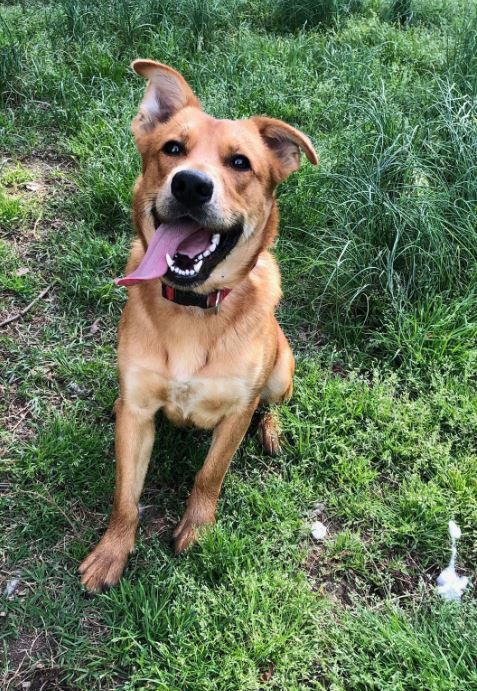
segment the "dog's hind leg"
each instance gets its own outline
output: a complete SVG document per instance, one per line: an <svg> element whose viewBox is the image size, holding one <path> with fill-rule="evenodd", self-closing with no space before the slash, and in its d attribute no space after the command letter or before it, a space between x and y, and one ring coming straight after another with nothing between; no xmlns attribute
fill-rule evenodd
<svg viewBox="0 0 477 691"><path fill-rule="evenodd" d="M271 373L261 393L261 401L266 404L280 403L289 399L293 391L293 377L295 365L293 354L286 338L277 323L278 334L277 353L275 362ZM280 443L280 433L277 415L267 408L262 414L258 427L259 439L265 452L272 456L279 454L281 450Z"/></svg>
<svg viewBox="0 0 477 691"><path fill-rule="evenodd" d="M281 452L281 446L280 442L281 438L280 429L277 414L273 411L267 408L262 413L258 425L258 434L259 440L265 453L270 456L278 456Z"/></svg>
<svg viewBox="0 0 477 691"><path fill-rule="evenodd" d="M235 452L239 446L249 426L253 414L258 403L258 397L246 410L240 413L228 415L214 429L212 443L201 470L197 473L192 490L187 502L187 508L182 519L176 528L173 534L175 554L180 553L195 541L199 527L215 523L215 511L223 480Z"/></svg>
<svg viewBox="0 0 477 691"><path fill-rule="evenodd" d="M133 551L136 531L139 519L138 504L149 462L154 440L154 418L155 406L142 407L120 398L115 404L116 418L116 484L112 514L108 528L98 544L82 563L79 570L82 575L81 582L90 591L101 591L117 583L125 567L129 554Z"/></svg>

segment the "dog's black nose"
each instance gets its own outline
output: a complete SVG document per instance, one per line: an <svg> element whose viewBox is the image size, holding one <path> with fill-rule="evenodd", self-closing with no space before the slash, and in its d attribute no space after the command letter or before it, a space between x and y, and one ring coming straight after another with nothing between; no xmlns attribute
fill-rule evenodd
<svg viewBox="0 0 477 691"><path fill-rule="evenodd" d="M205 174L196 170L191 169L189 170L182 170L175 174L171 183L171 189L172 193L176 199L187 207L191 207L203 205L211 199L213 191L213 181Z"/></svg>

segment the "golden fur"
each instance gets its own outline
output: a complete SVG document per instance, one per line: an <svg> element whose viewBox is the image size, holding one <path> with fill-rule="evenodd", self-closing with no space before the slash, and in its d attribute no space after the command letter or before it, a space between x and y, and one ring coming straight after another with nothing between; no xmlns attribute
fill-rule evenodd
<svg viewBox="0 0 477 691"><path fill-rule="evenodd" d="M291 396L294 361L290 347L273 314L281 295L278 265L268 250L278 231L278 215L274 194L277 184L298 168L301 148L314 165L318 159L308 138L285 123L261 116L241 121L217 120L205 113L183 77L167 66L144 60L133 62L134 70L148 79L145 97L131 127L142 158L142 171L134 190L133 218L137 233L127 265L128 274L140 264L155 229L149 204L166 205L172 174L183 168L193 168L213 177L215 189L214 208L225 229L239 215L243 220L243 232L237 245L194 291L206 294L224 287L233 289L217 311L179 305L162 298L161 280L153 280L129 287L129 297L120 322L118 355L120 392L116 405L116 487L111 521L104 536L80 567L83 585L95 592L118 582L134 543L138 519L138 504L154 440L154 415L159 409L177 425L192 425L213 430L212 444L203 466L196 476L184 516L174 532L175 551L180 552L193 542L199 527L214 522L217 501L225 473L259 403L281 402ZM278 451L278 436L272 415L265 414L259 427L265 449L271 453ZM171 139L184 142L188 153L178 159L163 154L162 146ZM234 154L246 155L252 163L252 171L245 173L233 169L225 163Z"/></svg>

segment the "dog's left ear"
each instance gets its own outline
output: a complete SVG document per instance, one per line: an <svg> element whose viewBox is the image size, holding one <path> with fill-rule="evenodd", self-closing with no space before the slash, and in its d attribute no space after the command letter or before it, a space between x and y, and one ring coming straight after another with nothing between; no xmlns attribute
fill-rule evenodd
<svg viewBox="0 0 477 691"><path fill-rule="evenodd" d="M154 61L141 59L134 61L131 65L135 72L148 80L146 90L137 115L133 119L131 127L134 135L137 136L151 131L158 123L165 122L177 112L187 106L200 107L200 104L189 85L179 72L168 66Z"/></svg>
<svg viewBox="0 0 477 691"><path fill-rule="evenodd" d="M309 161L314 165L319 164L319 158L309 138L301 132L283 121L267 117L256 116L251 118L251 121L255 123L265 143L272 153L277 164L274 168L277 183L283 180L300 167L300 150L303 150Z"/></svg>

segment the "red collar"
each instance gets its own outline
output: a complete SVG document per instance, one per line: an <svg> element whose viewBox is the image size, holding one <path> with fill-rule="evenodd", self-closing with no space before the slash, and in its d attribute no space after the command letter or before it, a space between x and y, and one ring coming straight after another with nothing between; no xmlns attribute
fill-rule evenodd
<svg viewBox="0 0 477 691"><path fill-rule="evenodd" d="M205 295L192 292L193 291L184 291L162 283L162 296L166 299L180 305L187 306L196 306L203 309L214 308L217 312L221 303L229 294L232 289L228 288L224 288L217 290Z"/></svg>
<svg viewBox="0 0 477 691"><path fill-rule="evenodd" d="M203 309L215 308L215 311L218 312L222 301L232 292L232 288L223 288L212 292L208 294L200 294L189 291L184 291L162 283L162 296L166 299L180 305L189 306L197 306ZM250 270L254 269L258 260L258 254L253 264Z"/></svg>

